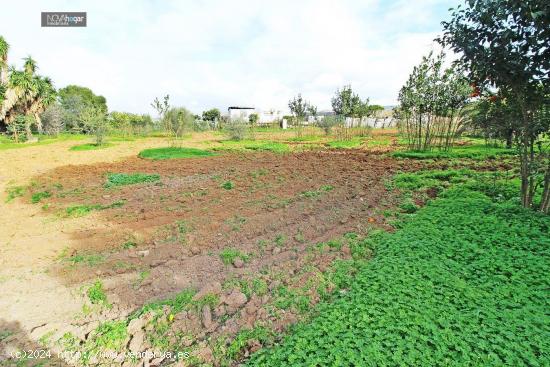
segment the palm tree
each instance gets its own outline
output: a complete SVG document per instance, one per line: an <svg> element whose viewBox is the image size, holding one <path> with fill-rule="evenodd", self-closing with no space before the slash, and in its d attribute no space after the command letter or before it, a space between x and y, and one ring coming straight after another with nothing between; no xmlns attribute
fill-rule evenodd
<svg viewBox="0 0 550 367"><path fill-rule="evenodd" d="M23 59L24 61L24 69L25 73L32 75L34 75L37 69L36 62L30 55Z"/></svg>
<svg viewBox="0 0 550 367"><path fill-rule="evenodd" d="M56 97L56 92L50 79L36 75L37 66L36 61L29 56L24 59L24 67L22 71L17 70L13 67L7 68L7 53L9 46L0 35L0 121L8 125L12 123L17 115L24 115L28 117L33 116L39 132L43 130L40 115L46 108L50 104L54 102ZM32 136L31 127L32 119L27 117L25 125L26 134L29 140ZM14 136L17 142L17 136L16 129L14 129Z"/></svg>
<svg viewBox="0 0 550 367"><path fill-rule="evenodd" d="M9 45L1 35L0 38L0 85L5 86L8 82L8 55Z"/></svg>
<svg viewBox="0 0 550 367"><path fill-rule="evenodd" d="M39 132L41 133L43 129L40 114L45 111L46 107L55 102L56 98L56 92L52 82L50 78L46 77L40 77L36 77L36 82L38 87L38 91L32 101L29 108L29 112L34 116L37 127Z"/></svg>

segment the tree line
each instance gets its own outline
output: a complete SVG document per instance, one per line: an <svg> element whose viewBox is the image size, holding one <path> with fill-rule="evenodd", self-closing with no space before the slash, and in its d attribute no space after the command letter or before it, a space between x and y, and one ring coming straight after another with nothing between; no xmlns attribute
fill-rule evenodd
<svg viewBox="0 0 550 367"><path fill-rule="evenodd" d="M452 50L459 58L448 67L444 67L444 54L430 54L415 68L399 94L399 108L395 111L401 121L400 126L411 150L451 149L455 139L468 130L479 131L489 141L503 141L507 147L518 151L518 173L521 184L520 194L522 206L529 208L536 207L546 214L550 208L550 40L550 2L541 0L466 0L463 4L451 10L451 20L442 22L443 34L436 39L443 47ZM540 202L535 205L534 198L540 193Z"/></svg>

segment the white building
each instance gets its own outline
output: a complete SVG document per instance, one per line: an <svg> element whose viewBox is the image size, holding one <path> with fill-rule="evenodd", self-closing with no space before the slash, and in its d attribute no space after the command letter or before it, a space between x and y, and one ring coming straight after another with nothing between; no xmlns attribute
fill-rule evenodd
<svg viewBox="0 0 550 367"><path fill-rule="evenodd" d="M269 109L271 110L260 110L253 107L236 106L232 106L228 108L228 115L230 122L239 119L249 121L250 115L254 114L258 114L258 124L269 124L276 123L281 121L285 113L281 110Z"/></svg>
<svg viewBox="0 0 550 367"><path fill-rule="evenodd" d="M235 121L233 120L241 119L247 121L248 121L251 114L255 113L255 108L253 107L231 106L228 109L228 116L230 121Z"/></svg>

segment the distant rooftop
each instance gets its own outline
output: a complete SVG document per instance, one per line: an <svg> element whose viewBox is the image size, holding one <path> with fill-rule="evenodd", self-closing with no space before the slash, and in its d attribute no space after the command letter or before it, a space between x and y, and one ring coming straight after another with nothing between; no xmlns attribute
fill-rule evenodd
<svg viewBox="0 0 550 367"><path fill-rule="evenodd" d="M238 106L232 106L228 107L228 110L233 109L254 109L254 107L250 107Z"/></svg>

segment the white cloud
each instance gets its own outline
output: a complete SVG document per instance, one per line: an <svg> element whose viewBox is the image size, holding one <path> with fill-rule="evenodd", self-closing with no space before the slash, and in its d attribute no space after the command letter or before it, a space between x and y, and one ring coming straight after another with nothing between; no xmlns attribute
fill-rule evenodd
<svg viewBox="0 0 550 367"><path fill-rule="evenodd" d="M321 109L330 108L330 99L336 88L349 83L363 96L381 104L394 104L399 90L413 66L430 50L443 15L439 9L450 6L444 1L433 0L384 2L380 0L354 1L269 1L263 2L238 0L229 2L220 0L155 2L151 1L59 1L12 2L0 15L0 32L12 46L10 57L13 64L29 53L37 60L42 74L49 75L59 88L68 84L84 85L105 96L111 109L138 112L152 112L149 104L154 97L169 93L173 104L184 105L196 112L212 107L224 109L229 105L240 104L252 105L262 108L285 108L289 98L300 92ZM39 11L88 11L88 28L40 28Z"/></svg>

